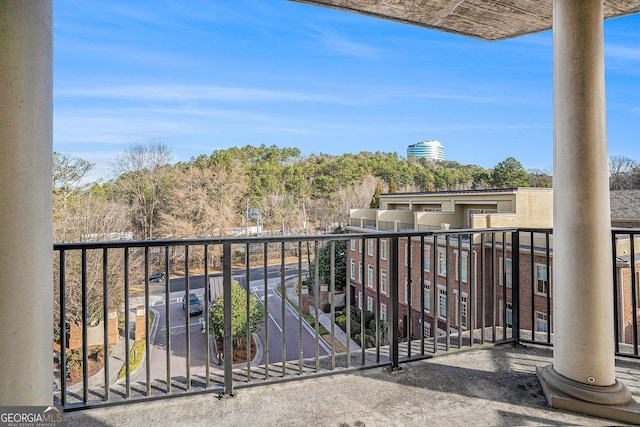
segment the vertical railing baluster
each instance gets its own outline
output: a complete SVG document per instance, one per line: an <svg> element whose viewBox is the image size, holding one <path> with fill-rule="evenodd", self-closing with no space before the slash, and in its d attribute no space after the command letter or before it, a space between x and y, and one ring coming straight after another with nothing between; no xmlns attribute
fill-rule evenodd
<svg viewBox="0 0 640 427"><path fill-rule="evenodd" d="M475 334L477 310L477 294L476 290L477 282L476 272L477 253L475 249L475 235L471 232L468 236L469 242L469 261L467 266L468 270L469 284L469 293L467 313L467 321L469 325L469 333L470 339L469 346L473 347L475 343Z"/></svg>
<svg viewBox="0 0 640 427"><path fill-rule="evenodd" d="M632 307L632 339L634 355L638 356L639 352L638 343L638 313L637 309L638 305L637 284L637 280L635 272L636 259L635 252L635 234L631 233L630 236L630 256L631 292L632 299L631 303Z"/></svg>
<svg viewBox="0 0 640 427"><path fill-rule="evenodd" d="M362 298L360 298L360 335L361 357L361 366L365 366L366 360L366 323L365 325L366 317L365 313L366 307L365 301L367 300L366 293L366 276L364 270L366 248L366 238L362 238L359 246L362 250L360 252L360 261L358 267L359 276L358 277L361 281L361 290Z"/></svg>
<svg viewBox="0 0 640 427"><path fill-rule="evenodd" d="M298 311L297 315L298 319L298 352L299 356L298 363L298 371L299 375L303 375L303 364L304 352L302 339L303 335L302 314L302 309L303 305L302 300L302 241L298 241L298 267L297 282L296 286L298 298ZM310 269L310 266L306 267Z"/></svg>
<svg viewBox="0 0 640 427"><path fill-rule="evenodd" d="M171 333L170 317L170 268L169 247L167 244L165 247L165 296L165 347L166 369L166 393L171 394L171 341L170 337Z"/></svg>
<svg viewBox="0 0 640 427"><path fill-rule="evenodd" d="M185 294L183 302L183 305L185 313L185 319L186 335L185 333L186 342L185 346L186 354L185 360L186 364L186 390L187 392L191 390L191 372L190 361L191 357L190 341L191 343L190 322L191 313L190 310L190 291L189 268L189 245L184 245L184 270L185 274L184 278L185 282Z"/></svg>
<svg viewBox="0 0 640 427"><path fill-rule="evenodd" d="M102 267L103 301L103 356L104 366L103 370L104 378L104 401L108 402L110 397L109 394L110 388L109 379L110 375L109 356L109 323L110 321L109 310L108 270L108 251L106 247L103 250L102 259L103 263Z"/></svg>
<svg viewBox="0 0 640 427"><path fill-rule="evenodd" d="M497 257L496 250L497 243L496 242L496 232L492 232L492 246L491 269L491 280L492 310L492 342L495 343L497 338L497 333L496 324L499 318L497 312L497 301L496 266L496 261Z"/></svg>
<svg viewBox="0 0 640 427"><path fill-rule="evenodd" d="M412 272L413 274L412 265L412 243L411 236L407 234L407 251L406 255L407 259L407 287L405 296L407 303L407 324L405 325L406 333L405 332L407 343L407 357L411 359L412 353L412 314L412 295L413 281Z"/></svg>
<svg viewBox="0 0 640 427"><path fill-rule="evenodd" d="M381 303L380 299L381 295L381 274L380 257L381 259L380 248L381 244L380 242L380 238L376 238L376 261L375 263L376 267L376 271L375 275L376 279L376 303L375 307L376 313L375 312L376 326L376 363L380 363L381 332L380 330L381 322L381 318L380 307ZM347 340L350 341L350 337L347 337Z"/></svg>
<svg viewBox="0 0 640 427"><path fill-rule="evenodd" d="M251 327L250 329L251 321L250 311L251 301L251 292L250 269L250 243L246 243L245 248L245 272L246 294L246 299L245 303L246 307L246 324L247 334L246 332L247 348L250 350L251 348L252 336ZM251 352L252 351L248 351L247 358L247 382L250 383L251 381Z"/></svg>
<svg viewBox="0 0 640 427"><path fill-rule="evenodd" d="M535 320L536 281L535 254L535 246L534 242L535 237L534 232L531 232L531 252L530 256L531 284L531 337L533 341L536 341L536 332L535 325L536 319Z"/></svg>
<svg viewBox="0 0 640 427"><path fill-rule="evenodd" d="M433 234L433 248L432 252L433 256L433 266L432 270L433 284L431 288L430 298L432 299L432 334L434 339L433 342L433 352L435 355L438 351L439 330L438 326L439 308L438 268L438 234Z"/></svg>
<svg viewBox="0 0 640 427"><path fill-rule="evenodd" d="M481 318L480 323L481 327L480 344L484 346L485 339L486 317L486 255L485 250L486 240L486 236L484 232L482 232L480 242L481 250L480 254L481 262L480 260L481 268L481 284L480 282L481 291L480 289L481 295L480 299L481 305Z"/></svg>
<svg viewBox="0 0 640 427"><path fill-rule="evenodd" d="M546 309L547 319L547 343L551 343L551 331L553 323L552 324L551 309L551 302L552 290L551 286L550 265L550 236L548 231L546 234L546 280L547 286L546 299L547 305Z"/></svg>
<svg viewBox="0 0 640 427"><path fill-rule="evenodd" d="M151 396L151 354L150 331L150 300L149 296L150 292L149 285L149 247L145 245L144 252L144 264L145 276L144 283L145 317L145 348L146 392L146 396Z"/></svg>
<svg viewBox="0 0 640 427"><path fill-rule="evenodd" d="M268 323L269 314L268 309L268 243L265 241L263 249L263 288L264 302L263 306L264 310L264 329L265 343L263 347L264 349L264 358L265 380L269 378L269 341L268 330L269 332Z"/></svg>
<svg viewBox="0 0 640 427"><path fill-rule="evenodd" d="M129 283L129 248L125 247L124 250L124 286L125 322L124 326L125 332L125 397L128 401L131 395L130 372L130 318L130 303L129 296L130 298Z"/></svg>
<svg viewBox="0 0 640 427"><path fill-rule="evenodd" d="M203 305L205 336L205 389L210 389L210 374L211 352L209 328L210 326L210 302L211 298L210 294L209 273L208 265L209 253L209 245L205 243L203 248L204 268L204 298ZM248 339L247 346L250 350L250 342ZM247 286L247 294L248 292L248 284Z"/></svg>
<svg viewBox="0 0 640 427"><path fill-rule="evenodd" d="M346 259L346 280L345 297L346 321L345 325L346 333L346 368L349 368L351 364L351 292L352 288L351 283L351 239L348 243Z"/></svg>
<svg viewBox="0 0 640 427"><path fill-rule="evenodd" d="M500 307L501 320L502 330L502 340L506 341L507 337L506 316L507 293L506 290L506 281L504 278L502 281L502 301ZM506 278L506 268L507 246L507 233L502 231L502 268L503 274Z"/></svg>
<svg viewBox="0 0 640 427"><path fill-rule="evenodd" d="M450 341L451 317L450 313L451 295L451 282L450 278L451 274L450 264L450 234L446 234L445 251L445 267L446 277L445 302L446 300L445 309L445 319L446 317L445 325L445 347L446 351L450 351Z"/></svg>
<svg viewBox="0 0 640 427"><path fill-rule="evenodd" d="M425 303L424 293L425 279L424 271L425 267L425 259L424 255L425 245L425 236L421 234L420 239L420 282L419 287L421 292L420 293L420 332L421 336L420 343L420 353L423 357L425 353L425 340L424 336L425 328L425 317L424 313Z"/></svg>
<svg viewBox="0 0 640 427"><path fill-rule="evenodd" d="M232 330L232 288L231 265L231 245L228 241L223 244L223 323L224 333L223 341L224 363L224 394L230 396L234 396L233 383L233 353Z"/></svg>
<svg viewBox="0 0 640 427"><path fill-rule="evenodd" d="M512 336L515 340L516 344L520 344L520 246L519 231L515 230L512 234L511 240L512 248L512 275L511 273L512 281ZM506 305L505 307L505 313L506 311Z"/></svg>
<svg viewBox="0 0 640 427"><path fill-rule="evenodd" d="M281 290L281 317L282 341L282 363L281 367L282 371L282 378L286 378L286 365L287 361L286 350L286 328L285 324L286 306L285 297L286 299L286 293L285 266L286 244L283 240L281 243L281 278L280 282Z"/></svg>
<svg viewBox="0 0 640 427"><path fill-rule="evenodd" d="M59 288L60 320L60 361L61 405L66 408L67 370L66 362L67 358L66 350L67 344L66 311L66 281L65 252L62 248L59 253Z"/></svg>
<svg viewBox="0 0 640 427"><path fill-rule="evenodd" d="M458 282L457 312L457 320L456 320L458 328L458 349L462 348L462 337L463 333L462 316L462 260L463 254L462 239L462 235L458 234L457 238L458 250L457 264Z"/></svg>
<svg viewBox="0 0 640 427"><path fill-rule="evenodd" d="M319 274L319 242L315 240L314 265L314 311L315 323L314 321L315 344L315 372L318 373L320 369L319 348L320 348L319 339L320 341L319 328L319 303L320 297Z"/></svg>
<svg viewBox="0 0 640 427"><path fill-rule="evenodd" d="M398 245L399 247L398 237L395 236L390 238L389 253L388 252L389 262L390 296L391 302L391 316L392 320L390 350L390 359L391 363L390 370L400 370L399 361L399 298L398 285L399 281L398 276L399 269L398 256Z"/></svg>
<svg viewBox="0 0 640 427"><path fill-rule="evenodd" d="M335 264L335 241L332 240L330 243L330 251L331 249L330 258L330 309L331 327L330 331L331 335L331 371L335 370L336 366L335 353L335 308L335 271L336 273Z"/></svg>
<svg viewBox="0 0 640 427"><path fill-rule="evenodd" d="M623 294L618 283L619 279L617 261L618 258L617 253L617 244L616 246L617 237L616 232L612 230L612 249L613 271L612 270L613 278L613 302L614 312L613 310L615 336L614 343L615 353L618 354L620 350L620 338L624 332L623 325L620 324L619 315L619 307L618 296ZM630 280L633 286L633 279ZM630 236L631 240L633 237L631 234ZM633 274L633 269L630 270Z"/></svg>
<svg viewBox="0 0 640 427"><path fill-rule="evenodd" d="M87 331L88 325L88 319L87 300L88 296L87 285L87 250L82 248L81 253L81 295L82 303L81 301L82 321L82 360L83 382L83 405L88 403L88 337Z"/></svg>

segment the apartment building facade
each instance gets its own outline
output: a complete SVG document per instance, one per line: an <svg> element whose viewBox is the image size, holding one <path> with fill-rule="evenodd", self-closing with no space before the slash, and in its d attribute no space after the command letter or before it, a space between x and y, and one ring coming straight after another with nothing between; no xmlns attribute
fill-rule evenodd
<svg viewBox="0 0 640 427"><path fill-rule="evenodd" d="M497 190L381 195L381 209L353 209L350 216L349 274L352 298L358 308L370 311L385 321L391 314L390 276L391 242L390 238L376 238L374 233L387 231L404 232L434 231L420 235L398 237L398 289L400 336L409 339L435 336L435 328L441 336L448 329L453 334L495 322L509 330L513 325L514 297L520 301L519 327L551 342L553 310L553 243L552 226L553 198L552 189L514 188ZM621 343L631 343L638 332L632 330L632 320L640 311L640 255L634 257L635 275L631 276L630 259L621 258L616 269L619 319L625 333L618 338ZM615 245L620 254L629 253L628 239L622 238ZM531 229L527 232L499 231L510 227ZM518 295L514 296L513 283L518 279Z"/></svg>

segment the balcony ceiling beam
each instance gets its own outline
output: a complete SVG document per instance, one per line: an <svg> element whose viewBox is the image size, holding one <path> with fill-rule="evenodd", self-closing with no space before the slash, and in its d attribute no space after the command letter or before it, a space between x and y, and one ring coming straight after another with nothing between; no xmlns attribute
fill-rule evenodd
<svg viewBox="0 0 640 427"><path fill-rule="evenodd" d="M494 1L478 0L305 0L291 0L297 2L337 9L437 30L489 41L501 40L548 30L552 28L553 0L500 0ZM604 19L640 13L640 0L604 0Z"/></svg>

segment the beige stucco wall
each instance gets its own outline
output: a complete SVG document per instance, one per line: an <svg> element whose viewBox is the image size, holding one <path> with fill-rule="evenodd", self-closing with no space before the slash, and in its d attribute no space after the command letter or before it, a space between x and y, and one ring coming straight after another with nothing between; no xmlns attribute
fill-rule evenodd
<svg viewBox="0 0 640 427"><path fill-rule="evenodd" d="M514 191L498 192L483 192L385 195L381 196L381 209L377 210L377 221L414 223L416 228L420 225L438 227L443 223L450 224L451 228L488 228L511 227L532 227L541 228L552 227L553 205L553 194L551 189L531 188L520 188ZM375 210L363 209L352 209L351 218L360 218L373 219L372 215ZM496 213L486 213L472 214L478 210L498 211ZM440 212L423 211L425 209L432 209L440 207ZM386 209L393 206L402 206L402 209ZM413 212L405 209L412 207Z"/></svg>

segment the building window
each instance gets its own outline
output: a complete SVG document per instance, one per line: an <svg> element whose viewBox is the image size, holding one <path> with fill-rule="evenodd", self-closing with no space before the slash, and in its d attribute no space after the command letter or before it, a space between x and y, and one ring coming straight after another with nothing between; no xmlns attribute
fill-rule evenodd
<svg viewBox="0 0 640 427"><path fill-rule="evenodd" d="M424 332L423 334L424 338L428 338L431 337L431 324L427 322L423 322L424 326Z"/></svg>
<svg viewBox="0 0 640 427"><path fill-rule="evenodd" d="M431 270L431 265L430 263L431 259L430 250L430 246L424 246L423 250L424 258L424 270L428 272L429 271Z"/></svg>
<svg viewBox="0 0 640 427"><path fill-rule="evenodd" d="M369 256L373 256L374 241L373 239L369 239L368 241L367 252Z"/></svg>
<svg viewBox="0 0 640 427"><path fill-rule="evenodd" d="M351 260L351 279L355 280L356 276L356 264L355 260Z"/></svg>
<svg viewBox="0 0 640 427"><path fill-rule="evenodd" d="M373 270L373 266L369 264L368 267L368 281L367 283L368 287L373 288L374 279Z"/></svg>
<svg viewBox="0 0 640 427"><path fill-rule="evenodd" d="M410 245L406 244L404 246L404 265L407 266L408 266L409 260L409 246Z"/></svg>
<svg viewBox="0 0 640 427"><path fill-rule="evenodd" d="M511 289L512 285L512 261L509 257L506 260L506 287ZM500 284L502 287L505 283L504 282L505 275L504 268L504 260L501 256L499 259L499 278Z"/></svg>
<svg viewBox="0 0 640 427"><path fill-rule="evenodd" d="M373 299L372 297L368 297L367 300L367 310L372 313L374 312L374 308Z"/></svg>
<svg viewBox="0 0 640 427"><path fill-rule="evenodd" d="M409 299L409 281L408 277L405 276L404 285L404 300L405 304L407 304Z"/></svg>
<svg viewBox="0 0 640 427"><path fill-rule="evenodd" d="M636 271L635 275L636 281L636 302L637 308L640 308L640 272Z"/></svg>
<svg viewBox="0 0 640 427"><path fill-rule="evenodd" d="M461 326L464 328L468 327L467 326L467 301L468 301L466 296L462 296L461 299L460 316L461 314Z"/></svg>
<svg viewBox="0 0 640 427"><path fill-rule="evenodd" d="M443 318L447 318L447 298L446 289L439 288L438 290L439 296L439 316Z"/></svg>
<svg viewBox="0 0 640 427"><path fill-rule="evenodd" d="M461 258L458 252L456 252L456 273L455 271L456 280L460 280L458 268L460 268L461 272L462 282L467 282L468 272L468 254L464 251Z"/></svg>
<svg viewBox="0 0 640 427"><path fill-rule="evenodd" d="M442 276L446 276L447 274L446 255L444 251L438 251L438 275Z"/></svg>
<svg viewBox="0 0 640 427"><path fill-rule="evenodd" d="M387 292L387 273L385 269L382 269L381 272L381 292L386 294Z"/></svg>
<svg viewBox="0 0 640 427"><path fill-rule="evenodd" d="M351 251L355 251L356 249L356 242L353 238L350 242L351 244Z"/></svg>
<svg viewBox="0 0 640 427"><path fill-rule="evenodd" d="M386 240L381 240L381 259L386 260L387 260L388 246L388 241Z"/></svg>
<svg viewBox="0 0 640 427"><path fill-rule="evenodd" d="M536 265L536 287L535 292L538 294L547 295L548 291L547 272L547 267L543 265Z"/></svg>
<svg viewBox="0 0 640 427"><path fill-rule="evenodd" d="M539 332L548 332L548 318L547 314L539 312L536 312L536 330Z"/></svg>
<svg viewBox="0 0 640 427"><path fill-rule="evenodd" d="M425 281L423 286L424 302L424 307L423 307L425 311L430 311L430 283L429 281Z"/></svg>
<svg viewBox="0 0 640 427"><path fill-rule="evenodd" d="M507 303L506 306L506 327L512 327L513 323L513 316L512 305L511 303Z"/></svg>
<svg viewBox="0 0 640 427"><path fill-rule="evenodd" d="M363 265L361 261L360 261L358 265L358 282L362 283Z"/></svg>
<svg viewBox="0 0 640 427"><path fill-rule="evenodd" d="M382 303L381 304L380 312L381 320L386 322L387 318L387 308L386 304Z"/></svg>
<svg viewBox="0 0 640 427"><path fill-rule="evenodd" d="M358 241L358 249L359 253L362 253L363 245L363 243L361 239L359 240Z"/></svg>
<svg viewBox="0 0 640 427"><path fill-rule="evenodd" d="M362 298L363 300L362 292L359 292L358 295L358 307L361 311L362 307Z"/></svg>

